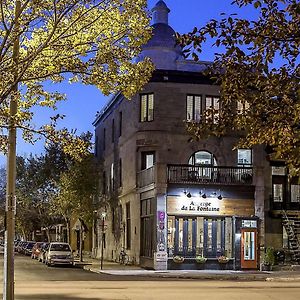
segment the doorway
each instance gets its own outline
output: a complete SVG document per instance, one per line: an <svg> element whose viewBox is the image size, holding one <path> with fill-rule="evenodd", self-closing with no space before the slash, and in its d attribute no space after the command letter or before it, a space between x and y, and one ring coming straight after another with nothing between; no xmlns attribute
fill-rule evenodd
<svg viewBox="0 0 300 300"><path fill-rule="evenodd" d="M257 229L251 228L245 228L241 229L241 268L244 269L256 269L257 267Z"/></svg>

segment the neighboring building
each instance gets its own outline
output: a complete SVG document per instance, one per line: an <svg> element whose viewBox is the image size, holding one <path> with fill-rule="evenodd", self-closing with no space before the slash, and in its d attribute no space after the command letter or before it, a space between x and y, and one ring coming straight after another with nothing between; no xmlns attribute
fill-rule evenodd
<svg viewBox="0 0 300 300"><path fill-rule="evenodd" d="M280 250L287 244L282 224L282 209L287 209L287 214L299 215L300 192L298 184L288 180L286 168L280 163L270 161L264 147L258 146L251 149L242 149L232 150L239 137L235 134L228 136L198 141L192 141L185 128L184 120L193 121L204 117L202 112L207 108L213 107L216 113L219 109L219 87L213 84L203 73L209 62L195 62L183 58L180 47L175 45L174 31L168 24L168 16L169 10L163 1L158 1L153 10L153 37L144 47L141 57L148 56L152 58L156 68L151 80L141 93L129 100L125 99L121 94L116 94L107 105L97 116L94 122L96 138L95 154L103 164L103 194L109 204L105 221L100 218L97 227L97 238L94 247L98 249L98 257L102 239L105 259L116 260L123 246L131 261L142 266L158 269L177 268L209 268L216 269L222 267L237 269L258 268L265 249L268 245ZM208 259L204 265L196 263L195 256L204 256ZM227 265L221 265L218 261L219 256L225 256L229 258ZM174 263L173 256L180 256L186 258L182 264ZM212 118L217 122L218 118L217 112ZM105 230L102 236L102 226Z"/></svg>

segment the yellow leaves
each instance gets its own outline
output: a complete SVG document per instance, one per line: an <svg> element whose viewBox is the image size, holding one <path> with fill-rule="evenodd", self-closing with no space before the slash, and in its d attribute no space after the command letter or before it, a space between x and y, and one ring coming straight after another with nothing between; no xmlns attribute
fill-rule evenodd
<svg viewBox="0 0 300 300"><path fill-rule="evenodd" d="M72 153L76 150L79 156L83 155L85 146L79 141L75 141L65 132L56 133L54 124L37 129L31 124L33 115L32 110L35 105L55 108L57 101L62 101L66 97L57 93L50 93L44 90L42 82L48 80L59 83L67 78L72 82L81 82L95 85L105 94L121 91L128 98L141 89L150 77L153 67L149 59L135 64L134 59L141 52L141 47L150 38L151 30L149 23L149 16L146 10L146 0L112 0L108 1L94 0L63 0L59 1L35 0L23 2L22 11L18 20L20 24L20 31L7 31L4 24L14 24L14 13L15 0L6 0L3 14L4 22L0 23L0 61L0 98L1 108L5 115L0 120L2 127L8 119L7 103L16 82L20 84L22 96L19 101L19 112L16 118L17 125L24 130L24 138L33 142L37 136L31 132L44 135L49 138L63 143L65 151ZM19 37L20 47L18 65L14 64L12 60L12 42Z"/></svg>

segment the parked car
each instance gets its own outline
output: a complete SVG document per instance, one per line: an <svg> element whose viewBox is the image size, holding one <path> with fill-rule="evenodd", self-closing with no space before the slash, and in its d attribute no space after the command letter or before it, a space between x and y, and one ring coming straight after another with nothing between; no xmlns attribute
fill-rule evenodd
<svg viewBox="0 0 300 300"><path fill-rule="evenodd" d="M40 248L40 252L38 256L38 261L44 263L45 263L46 255L46 253L49 247L49 243L48 242L44 242L41 246Z"/></svg>
<svg viewBox="0 0 300 300"><path fill-rule="evenodd" d="M54 242L50 243L49 247L46 253L46 259L45 263L49 266L56 265L73 265L74 261L74 259L70 245L67 243L57 242Z"/></svg>
<svg viewBox="0 0 300 300"><path fill-rule="evenodd" d="M33 245L32 250L31 257L32 259L36 259L38 258L41 251L41 247L43 244L43 242L37 242Z"/></svg>
<svg viewBox="0 0 300 300"><path fill-rule="evenodd" d="M27 242L25 241L20 241L22 242L18 243L17 248L16 248L18 253L22 253L24 247Z"/></svg>
<svg viewBox="0 0 300 300"><path fill-rule="evenodd" d="M28 241L24 246L22 252L22 253L26 255L31 256L32 250L33 247L36 242L32 241Z"/></svg>

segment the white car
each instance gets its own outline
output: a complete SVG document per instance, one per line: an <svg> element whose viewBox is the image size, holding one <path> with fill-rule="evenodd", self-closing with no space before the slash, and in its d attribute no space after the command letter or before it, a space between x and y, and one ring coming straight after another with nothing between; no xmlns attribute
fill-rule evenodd
<svg viewBox="0 0 300 300"><path fill-rule="evenodd" d="M74 259L70 245L68 243L56 242L51 242L46 253L45 258L45 262L47 266L60 265L73 265L74 263Z"/></svg>

